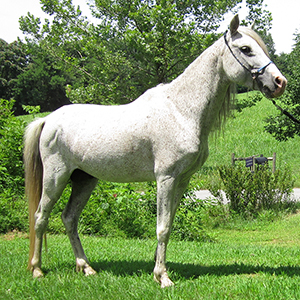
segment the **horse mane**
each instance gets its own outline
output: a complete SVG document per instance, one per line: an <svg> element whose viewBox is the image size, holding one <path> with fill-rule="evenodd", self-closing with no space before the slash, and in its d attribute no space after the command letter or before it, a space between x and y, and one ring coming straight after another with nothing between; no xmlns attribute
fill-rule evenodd
<svg viewBox="0 0 300 300"><path fill-rule="evenodd" d="M236 84L232 83L228 88L225 94L223 102L216 120L213 126L212 130L214 133L222 131L226 122L227 118L231 116L235 103L236 88Z"/></svg>
<svg viewBox="0 0 300 300"><path fill-rule="evenodd" d="M228 88L225 94L224 100L217 119L214 125L213 130L214 131L220 131L223 129L227 119L230 116L235 105L236 85L237 84L231 84ZM255 40L262 49L267 56L269 59L270 57L267 48L267 47L262 39L255 31L250 28L246 27L240 27L239 30L240 32L245 34L249 36Z"/></svg>

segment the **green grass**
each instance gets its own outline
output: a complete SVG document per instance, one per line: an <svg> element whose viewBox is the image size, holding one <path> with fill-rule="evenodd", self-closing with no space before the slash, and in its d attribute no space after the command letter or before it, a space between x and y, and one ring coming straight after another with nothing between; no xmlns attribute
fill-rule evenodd
<svg viewBox="0 0 300 300"><path fill-rule="evenodd" d="M267 157L271 157L275 151L277 156L276 168L280 168L287 164L292 171L295 178L295 187L300 187L300 157L299 153L300 145L300 136L285 142L278 142L268 133L264 131L265 122L264 121L267 117L279 113L270 100L263 98L263 100L252 107L244 109L241 113L235 113L235 118L229 118L226 123L224 131L220 132L217 136L211 135L209 145L210 154L202 169L197 176L205 180L207 171L215 168L221 165L227 165L231 164L231 154L234 153L236 157L244 157L262 154ZM247 93L238 95L238 97L247 97ZM207 188L204 181L203 188ZM237 162L243 164L246 162Z"/></svg>
<svg viewBox="0 0 300 300"><path fill-rule="evenodd" d="M299 231L300 215L296 214L262 226L255 226L255 229L233 230L219 229L208 232L214 236L215 242L200 243L196 242L180 242L170 241L167 256L170 275L176 286L162 290L153 280L152 270L154 266L153 257L157 241L151 240L135 240L92 237L82 237L84 247L93 267L99 272L96 276L88 277L76 273L73 255L67 236L56 236L50 235L48 239L48 253L43 253L43 269L46 275L43 279L32 279L30 273L26 270L28 241L26 237L12 234L0 237L0 249L1 253L0 268L0 299L300 299L300 235Z"/></svg>

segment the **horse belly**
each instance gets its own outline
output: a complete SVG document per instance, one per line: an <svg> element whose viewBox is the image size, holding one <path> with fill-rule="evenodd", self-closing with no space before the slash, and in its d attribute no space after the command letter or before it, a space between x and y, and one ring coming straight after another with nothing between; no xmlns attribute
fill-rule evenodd
<svg viewBox="0 0 300 300"><path fill-rule="evenodd" d="M149 147L141 142L139 146L129 143L120 143L110 143L108 144L104 143L100 144L96 147L89 148L78 161L78 167L84 171L97 178L103 180L118 182L155 181L154 172L154 164L153 155Z"/></svg>

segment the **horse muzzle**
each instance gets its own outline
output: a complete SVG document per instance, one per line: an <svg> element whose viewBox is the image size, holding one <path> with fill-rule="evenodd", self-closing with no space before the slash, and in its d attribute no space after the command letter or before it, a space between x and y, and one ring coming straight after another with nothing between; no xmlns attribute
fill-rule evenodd
<svg viewBox="0 0 300 300"><path fill-rule="evenodd" d="M274 75L271 83L265 83L259 80L259 78L256 79L256 81L261 92L268 98L275 98L279 97L284 93L287 83L287 82L286 78L282 75L277 73L277 75Z"/></svg>
<svg viewBox="0 0 300 300"><path fill-rule="evenodd" d="M275 79L275 84L276 88L272 95L271 96L272 98L276 98L281 96L284 92L287 84L287 81L285 77L283 76L277 76Z"/></svg>

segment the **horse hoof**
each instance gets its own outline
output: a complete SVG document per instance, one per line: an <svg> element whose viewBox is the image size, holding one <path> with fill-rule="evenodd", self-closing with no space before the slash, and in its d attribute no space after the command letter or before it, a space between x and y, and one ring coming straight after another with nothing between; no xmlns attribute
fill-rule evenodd
<svg viewBox="0 0 300 300"><path fill-rule="evenodd" d="M86 267L83 271L85 275L86 276L95 275L96 273L96 272L92 267L88 266L89 267Z"/></svg>
<svg viewBox="0 0 300 300"><path fill-rule="evenodd" d="M35 268L33 271L33 278L40 278L44 277L43 273L40 268Z"/></svg>
<svg viewBox="0 0 300 300"><path fill-rule="evenodd" d="M173 286L174 284L168 277L166 278L161 279L161 288L164 288Z"/></svg>
<svg viewBox="0 0 300 300"><path fill-rule="evenodd" d="M170 279L168 276L169 275L163 274L165 275L161 276L158 280L157 276L154 275L154 281L160 284L162 289L163 288L169 287L174 285L174 284Z"/></svg>
<svg viewBox="0 0 300 300"><path fill-rule="evenodd" d="M79 274L79 272L82 272L86 275L84 276L95 275L96 273L96 271L83 259L79 259L79 257L76 261L76 270Z"/></svg>

